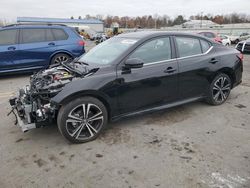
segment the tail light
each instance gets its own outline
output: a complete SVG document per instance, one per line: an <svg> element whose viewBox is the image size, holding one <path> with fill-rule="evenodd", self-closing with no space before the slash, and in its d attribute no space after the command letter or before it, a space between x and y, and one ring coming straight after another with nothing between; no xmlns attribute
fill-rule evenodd
<svg viewBox="0 0 250 188"><path fill-rule="evenodd" d="M81 40L79 40L78 43L79 46L85 46L85 41Z"/></svg>
<svg viewBox="0 0 250 188"><path fill-rule="evenodd" d="M236 56L243 62L244 57L242 53L241 53Z"/></svg>

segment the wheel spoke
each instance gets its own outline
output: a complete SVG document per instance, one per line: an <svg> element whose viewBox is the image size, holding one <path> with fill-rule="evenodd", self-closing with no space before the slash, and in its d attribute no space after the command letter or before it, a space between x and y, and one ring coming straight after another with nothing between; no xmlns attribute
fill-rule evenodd
<svg viewBox="0 0 250 188"><path fill-rule="evenodd" d="M70 136L74 137L77 132L81 129L82 130L83 125L81 125L77 127L73 132L73 133L70 134Z"/></svg>
<svg viewBox="0 0 250 188"><path fill-rule="evenodd" d="M96 134L98 132L91 124L87 123L87 124Z"/></svg>
<svg viewBox="0 0 250 188"><path fill-rule="evenodd" d="M76 136L76 139L78 139L81 133L83 128L84 128L85 125L82 125L80 129L79 128L78 132Z"/></svg>
<svg viewBox="0 0 250 188"><path fill-rule="evenodd" d="M226 98L223 92L221 90L220 93L222 101Z"/></svg>
<svg viewBox="0 0 250 188"><path fill-rule="evenodd" d="M85 118L87 119L89 115L89 109L90 111L91 104L87 104L87 110Z"/></svg>
<svg viewBox="0 0 250 188"><path fill-rule="evenodd" d="M79 120L72 119L68 119L67 118L66 123L81 123L83 121Z"/></svg>
<svg viewBox="0 0 250 188"><path fill-rule="evenodd" d="M213 90L220 90L220 88L215 84L213 88Z"/></svg>
<svg viewBox="0 0 250 188"><path fill-rule="evenodd" d="M78 117L74 116L70 114L69 113L68 117L74 120L82 121L82 119Z"/></svg>
<svg viewBox="0 0 250 188"><path fill-rule="evenodd" d="M94 135L90 127L89 128L89 124L87 122L86 126L90 134L90 137L94 136Z"/></svg>
<svg viewBox="0 0 250 188"><path fill-rule="evenodd" d="M226 79L227 78L223 77L221 79L221 89L224 85L224 83Z"/></svg>
<svg viewBox="0 0 250 188"><path fill-rule="evenodd" d="M103 116L99 116L99 117L94 118L90 120L87 121L92 122L98 120L102 120L103 122L104 117Z"/></svg>
<svg viewBox="0 0 250 188"><path fill-rule="evenodd" d="M223 90L230 90L230 84L228 84L221 89Z"/></svg>
<svg viewBox="0 0 250 188"><path fill-rule="evenodd" d="M215 98L213 99L217 101L220 94L220 90L219 92L217 92L213 98Z"/></svg>
<svg viewBox="0 0 250 188"><path fill-rule="evenodd" d="M83 119L87 118L86 117L86 108L85 104L82 104L83 114Z"/></svg>
<svg viewBox="0 0 250 188"><path fill-rule="evenodd" d="M99 115L102 115L102 112L100 112L96 114L89 118L88 117L88 121L95 121L97 119L101 119L104 117ZM101 117L98 117L99 116Z"/></svg>

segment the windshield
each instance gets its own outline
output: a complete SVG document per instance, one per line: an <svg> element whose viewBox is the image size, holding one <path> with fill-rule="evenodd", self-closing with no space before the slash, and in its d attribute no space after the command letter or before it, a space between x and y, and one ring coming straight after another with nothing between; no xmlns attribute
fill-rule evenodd
<svg viewBox="0 0 250 188"><path fill-rule="evenodd" d="M136 39L118 38L112 38L108 40L107 40L102 43L98 45L92 49L87 53L80 58L79 61L84 62L90 64L92 63L105 65L110 63L114 60L124 52L131 46L138 41Z"/></svg>

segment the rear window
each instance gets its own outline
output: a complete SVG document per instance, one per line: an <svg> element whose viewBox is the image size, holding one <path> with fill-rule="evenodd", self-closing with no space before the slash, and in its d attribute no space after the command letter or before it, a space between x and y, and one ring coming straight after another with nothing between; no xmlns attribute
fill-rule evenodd
<svg viewBox="0 0 250 188"><path fill-rule="evenodd" d="M17 30L15 29L11 29L13 30L6 30L0 31L0 45L11 45L16 43Z"/></svg>
<svg viewBox="0 0 250 188"><path fill-rule="evenodd" d="M210 47L211 47L210 43L208 43L208 42L204 40L200 40L201 44L202 50L203 53L207 52Z"/></svg>
<svg viewBox="0 0 250 188"><path fill-rule="evenodd" d="M64 30L60 29L52 29L52 32L54 36L55 40L67 40L68 39L68 35L66 34Z"/></svg>
<svg viewBox="0 0 250 188"><path fill-rule="evenodd" d="M176 41L179 54L180 57L185 57L195 55L202 54L201 46L199 40L199 39L188 37L176 37Z"/></svg>

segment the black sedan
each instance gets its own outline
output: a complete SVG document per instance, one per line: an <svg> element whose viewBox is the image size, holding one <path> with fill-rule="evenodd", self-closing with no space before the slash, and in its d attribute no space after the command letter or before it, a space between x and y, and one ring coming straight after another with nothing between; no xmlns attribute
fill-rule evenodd
<svg viewBox="0 0 250 188"><path fill-rule="evenodd" d="M76 143L86 142L95 139L104 129L109 121L113 121L125 117L163 109L195 101L203 100L212 105L220 105L226 101L232 88L241 83L243 68L243 58L241 53L236 50L221 45L201 36L174 32L138 32L134 33L124 34L112 38L100 44L81 57L70 62L62 62L62 64L34 74L31 78L30 85L19 91L19 96L10 99L10 103L13 108L13 112L17 114L17 121L23 131L47 125L56 120L61 134L70 141Z"/></svg>

